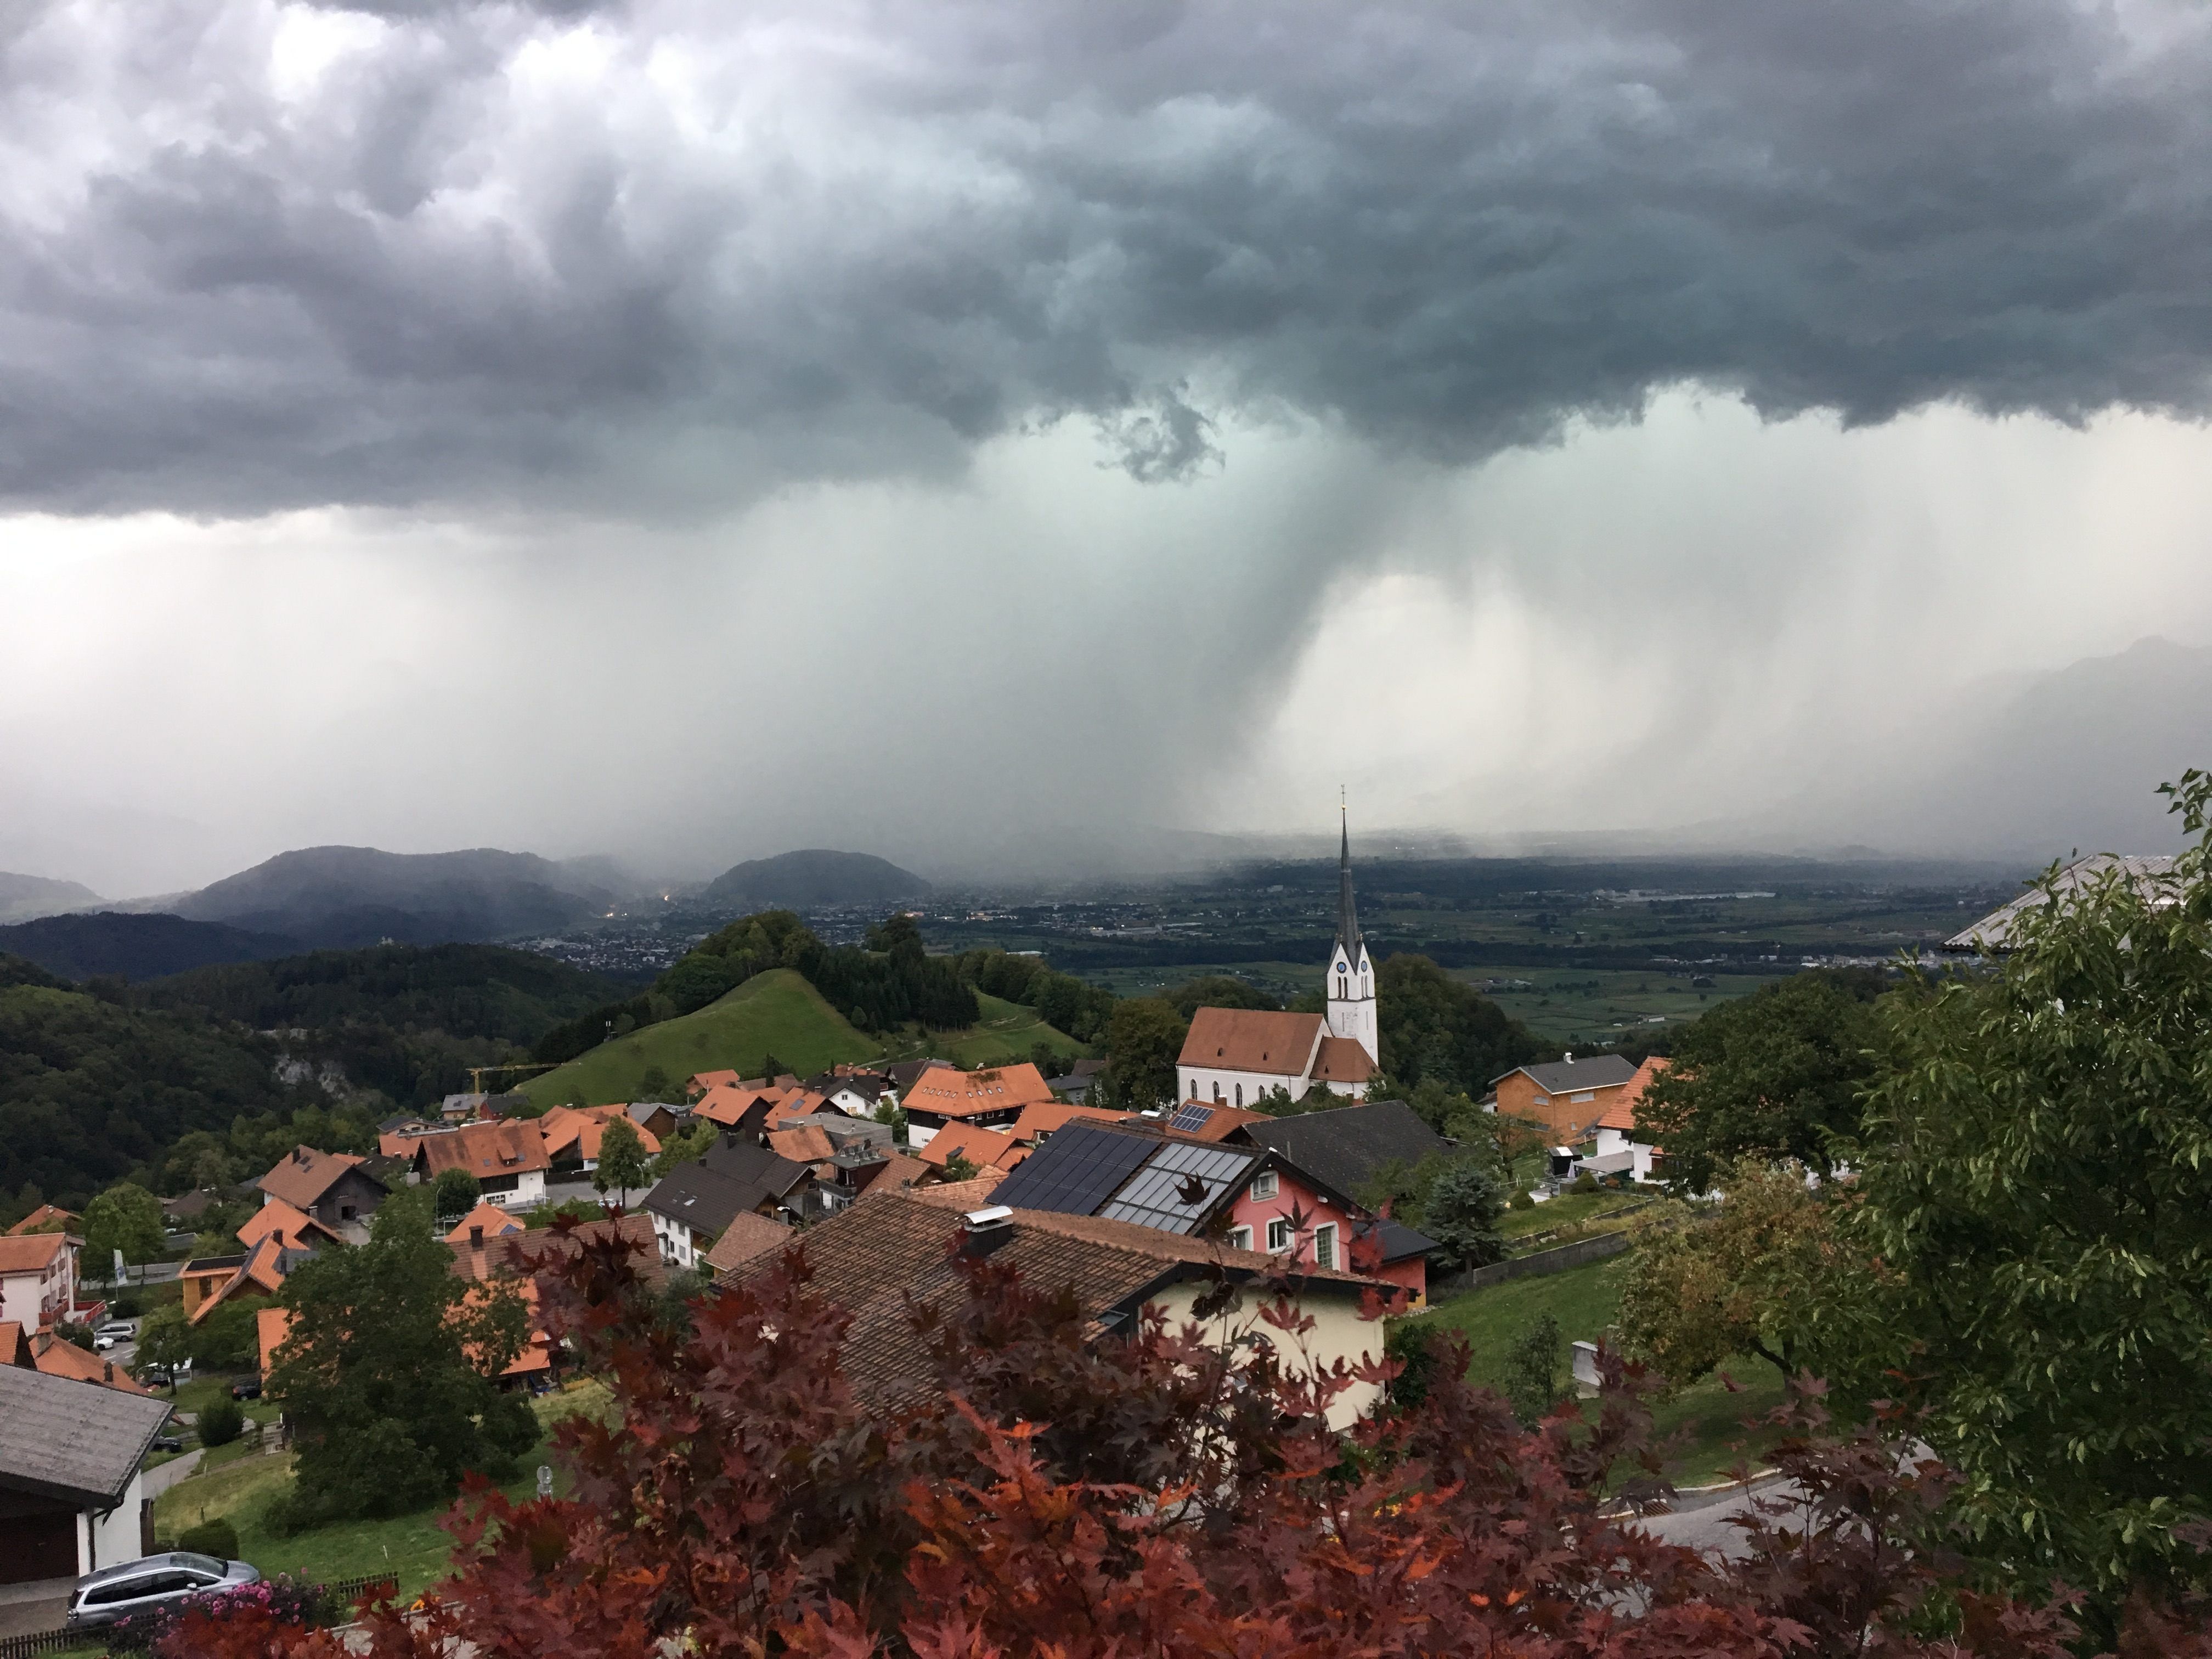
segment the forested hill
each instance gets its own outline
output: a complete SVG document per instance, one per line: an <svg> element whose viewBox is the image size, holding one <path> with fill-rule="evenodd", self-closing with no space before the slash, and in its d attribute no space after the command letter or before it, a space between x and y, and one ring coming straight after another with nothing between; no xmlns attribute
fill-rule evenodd
<svg viewBox="0 0 2212 1659"><path fill-rule="evenodd" d="M803 849L740 863L720 875L705 890L704 898L736 908L748 905L810 908L828 905L878 904L926 896L932 890L931 883L878 856L827 849Z"/></svg>
<svg viewBox="0 0 2212 1659"><path fill-rule="evenodd" d="M355 951L324 951L270 961L201 968L132 988L131 1000L163 1010L192 1010L258 1029L322 1028L364 1024L534 1042L553 1026L623 994L617 981L540 956L494 945L450 944L429 946L385 945Z"/></svg>
<svg viewBox="0 0 2212 1659"><path fill-rule="evenodd" d="M181 972L209 964L251 961L295 953L301 947L295 939L252 932L219 923L192 921L172 915L100 912L53 915L0 928L0 951L28 960L66 979L82 981L98 975L118 975L133 981Z"/></svg>

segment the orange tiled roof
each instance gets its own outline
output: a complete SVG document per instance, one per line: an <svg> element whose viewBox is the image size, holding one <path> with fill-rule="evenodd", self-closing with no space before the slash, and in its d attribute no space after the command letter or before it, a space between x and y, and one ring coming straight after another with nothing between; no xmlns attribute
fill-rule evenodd
<svg viewBox="0 0 2212 1659"><path fill-rule="evenodd" d="M934 1168L942 1169L956 1155L981 1168L992 1167L1006 1173L1027 1157L1030 1149L1018 1144L1011 1134L962 1123L953 1123L940 1131L915 1155Z"/></svg>
<svg viewBox="0 0 2212 1659"><path fill-rule="evenodd" d="M801 1237L796 1230L767 1217L744 1212L734 1217L706 1255L707 1263L719 1272L735 1272L760 1257L789 1245Z"/></svg>
<svg viewBox="0 0 2212 1659"><path fill-rule="evenodd" d="M64 1340L51 1337L35 1355L34 1368L46 1375L91 1382L135 1395L149 1395L153 1391L131 1378L124 1370L106 1358L86 1351Z"/></svg>
<svg viewBox="0 0 2212 1659"><path fill-rule="evenodd" d="M0 1321L0 1365L34 1369L30 1340L19 1321Z"/></svg>
<svg viewBox="0 0 2212 1659"><path fill-rule="evenodd" d="M52 1204L43 1204L6 1231L12 1237L60 1231L64 1231L82 1218L79 1214L67 1211Z"/></svg>
<svg viewBox="0 0 2212 1659"><path fill-rule="evenodd" d="M1024 1062L1012 1066L972 1072L936 1066L922 1073L900 1098L903 1108L955 1117L1051 1101L1051 1090L1034 1064Z"/></svg>
<svg viewBox="0 0 2212 1659"><path fill-rule="evenodd" d="M577 1148L577 1156L586 1161L597 1162L606 1127L616 1120L629 1121L626 1105L618 1104L587 1109L555 1107L537 1121L549 1161L573 1145ZM651 1131L632 1123L645 1152L656 1155L660 1150L660 1141Z"/></svg>
<svg viewBox="0 0 2212 1659"><path fill-rule="evenodd" d="M821 1164L834 1157L836 1150L826 1133L817 1126L809 1124L785 1129L770 1131L767 1135L768 1147L780 1156L795 1163Z"/></svg>
<svg viewBox="0 0 2212 1659"><path fill-rule="evenodd" d="M313 1248L317 1242L343 1243L339 1234L280 1198L272 1198L236 1230L236 1236L250 1249L272 1232L277 1235L280 1243L302 1248Z"/></svg>
<svg viewBox="0 0 2212 1659"><path fill-rule="evenodd" d="M694 1104L694 1115L727 1127L734 1127L757 1098L763 1095L781 1100L783 1091L734 1082L719 1082L703 1092Z"/></svg>
<svg viewBox="0 0 2212 1659"><path fill-rule="evenodd" d="M1184 1066L1291 1076L1304 1074L1326 1030L1325 1021L1321 1014L1202 1007L1196 1009L1178 1063Z"/></svg>
<svg viewBox="0 0 2212 1659"><path fill-rule="evenodd" d="M59 1233L12 1235L0 1238L0 1275L45 1271L57 1256L69 1249L68 1236Z"/></svg>
<svg viewBox="0 0 2212 1659"><path fill-rule="evenodd" d="M549 1166L544 1141L532 1120L477 1121L453 1130L422 1137L414 1152L425 1166L425 1177L432 1180L447 1168L460 1168L482 1179L546 1170Z"/></svg>
<svg viewBox="0 0 2212 1659"><path fill-rule="evenodd" d="M1659 1056L1649 1056L1641 1063L1632 1079L1617 1091L1595 1127L1629 1132L1635 1128L1635 1111L1650 1084L1668 1067L1668 1060Z"/></svg>
<svg viewBox="0 0 2212 1659"><path fill-rule="evenodd" d="M525 1231L523 1222L488 1200L481 1200L444 1237L448 1243L465 1243L469 1241L472 1229L481 1228L486 1239Z"/></svg>
<svg viewBox="0 0 2212 1659"><path fill-rule="evenodd" d="M273 1363L273 1354L289 1332L290 1313L282 1307L266 1306L256 1310L257 1336L260 1370L265 1377Z"/></svg>

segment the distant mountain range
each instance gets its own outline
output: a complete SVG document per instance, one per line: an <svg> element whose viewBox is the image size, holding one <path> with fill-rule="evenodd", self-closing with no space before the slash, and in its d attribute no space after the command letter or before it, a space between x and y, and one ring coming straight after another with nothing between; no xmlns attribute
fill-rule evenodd
<svg viewBox="0 0 2212 1659"><path fill-rule="evenodd" d="M398 854L367 848L324 847L288 852L185 896L169 908L189 920L221 922L253 933L284 935L307 947L351 948L389 940L406 944L481 941L563 929L606 912L613 900L607 890L552 861L531 854L486 849L428 854Z"/></svg>
<svg viewBox="0 0 2212 1659"><path fill-rule="evenodd" d="M880 903L927 896L933 889L928 881L878 856L825 849L805 849L740 863L714 879L702 896L706 901L737 910L766 905L804 908L829 905Z"/></svg>
<svg viewBox="0 0 2212 1659"><path fill-rule="evenodd" d="M0 872L0 923L17 922L87 908L101 902L100 895L76 882L36 876Z"/></svg>

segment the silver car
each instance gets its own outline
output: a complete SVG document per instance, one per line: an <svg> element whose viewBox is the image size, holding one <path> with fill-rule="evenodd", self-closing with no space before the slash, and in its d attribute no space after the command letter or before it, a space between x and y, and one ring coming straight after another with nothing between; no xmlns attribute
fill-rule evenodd
<svg viewBox="0 0 2212 1659"><path fill-rule="evenodd" d="M86 1629L110 1625L120 1619L175 1603L194 1595L234 1588L258 1582L262 1574L248 1563L185 1552L174 1552L143 1558L96 1571L79 1582L64 1623L69 1629Z"/></svg>

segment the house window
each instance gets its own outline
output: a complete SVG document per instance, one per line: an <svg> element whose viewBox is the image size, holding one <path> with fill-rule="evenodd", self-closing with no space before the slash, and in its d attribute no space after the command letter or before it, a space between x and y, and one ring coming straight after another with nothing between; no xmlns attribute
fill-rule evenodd
<svg viewBox="0 0 2212 1659"><path fill-rule="evenodd" d="M1571 1101L1574 1103L1586 1103L1594 1100L1594 1091L1584 1091L1576 1093L1571 1096Z"/></svg>
<svg viewBox="0 0 2212 1659"><path fill-rule="evenodd" d="M1249 1250L1253 1244L1253 1230L1248 1224L1230 1229L1226 1240L1231 1248Z"/></svg>
<svg viewBox="0 0 2212 1659"><path fill-rule="evenodd" d="M1257 1176L1251 1184L1251 1197L1255 1201L1263 1201L1273 1199L1279 1194L1279 1178L1277 1173L1271 1170Z"/></svg>
<svg viewBox="0 0 2212 1659"><path fill-rule="evenodd" d="M1267 1249L1270 1254L1282 1254L1290 1249L1290 1228L1288 1220L1278 1218L1268 1222L1267 1233Z"/></svg>
<svg viewBox="0 0 2212 1659"><path fill-rule="evenodd" d="M349 1221L356 1219L356 1206L353 1205L341 1205L340 1212L342 1220Z"/></svg>
<svg viewBox="0 0 2212 1659"><path fill-rule="evenodd" d="M1235 1105L1241 1109L1243 1104L1243 1089L1241 1084L1235 1086Z"/></svg>
<svg viewBox="0 0 2212 1659"><path fill-rule="evenodd" d="M1314 1260L1318 1267L1334 1268L1335 1264L1336 1225L1330 1224L1316 1228L1314 1237Z"/></svg>
<svg viewBox="0 0 2212 1659"><path fill-rule="evenodd" d="M1339 982L1338 995L1340 1000L1343 1000L1347 996L1346 980L1346 975L1339 975Z"/></svg>
<svg viewBox="0 0 2212 1659"><path fill-rule="evenodd" d="M1218 1079L1213 1080L1212 1097L1215 1103L1222 1103L1224 1098L1224 1086Z"/></svg>

